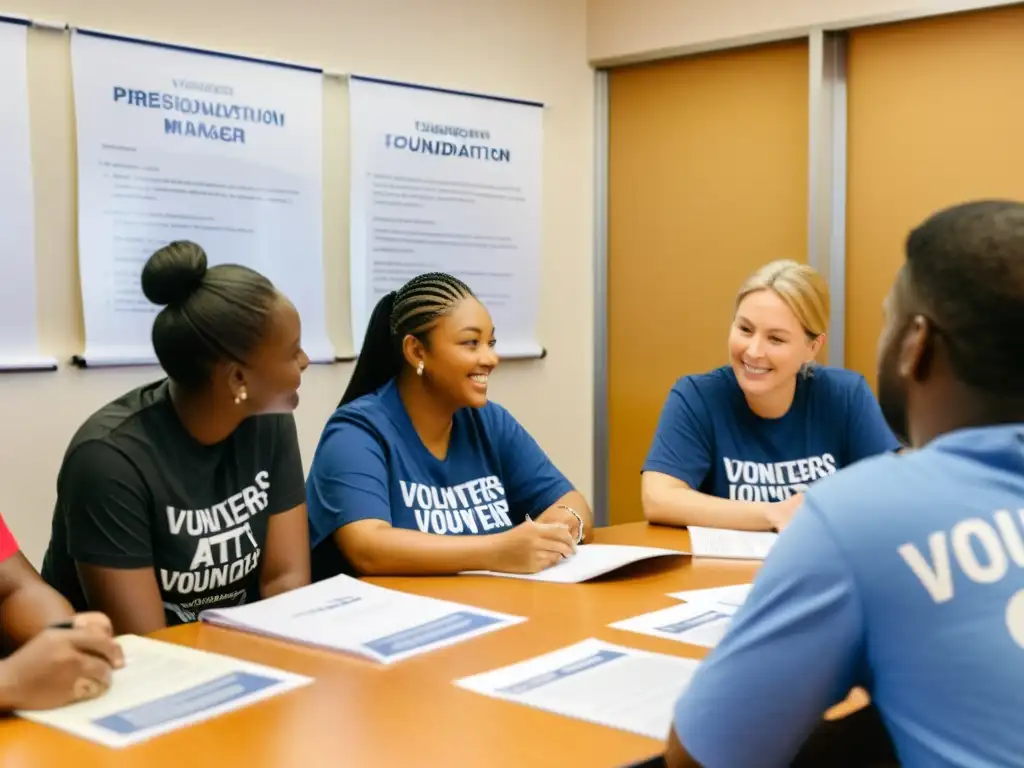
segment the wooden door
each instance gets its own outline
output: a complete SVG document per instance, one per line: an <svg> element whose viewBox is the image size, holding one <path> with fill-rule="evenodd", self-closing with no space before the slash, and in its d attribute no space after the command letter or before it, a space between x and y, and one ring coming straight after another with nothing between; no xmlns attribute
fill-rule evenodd
<svg viewBox="0 0 1024 768"><path fill-rule="evenodd" d="M881 303L904 259L903 245L908 231L938 209L974 198L1007 197L1024 200L1024 144L1021 139L1024 105L1024 6L1014 6L851 31L848 50L848 147L846 364L875 382L877 341L882 324Z"/></svg>
<svg viewBox="0 0 1024 768"><path fill-rule="evenodd" d="M735 294L743 280L758 267L776 258L806 259L808 162L808 47L802 40L618 69L609 74L608 283L609 516L611 524L641 519L640 472L666 395L678 377L724 365Z"/></svg>

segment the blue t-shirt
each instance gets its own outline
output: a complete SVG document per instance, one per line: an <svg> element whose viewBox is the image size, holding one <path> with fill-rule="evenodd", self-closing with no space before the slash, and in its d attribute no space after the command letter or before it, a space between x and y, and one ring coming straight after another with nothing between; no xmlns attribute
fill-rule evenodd
<svg viewBox="0 0 1024 768"><path fill-rule="evenodd" d="M1024 763L1024 458L1024 425L968 429L945 435L918 452L872 458L812 486L791 524L780 536L723 641L707 657L677 704L674 726L682 744L705 768L786 765L826 710L845 698L852 686L865 687L883 717L903 766L1007 767Z"/></svg>
<svg viewBox="0 0 1024 768"><path fill-rule="evenodd" d="M901 447L887 425L875 398L862 375L845 369L814 366L807 376L798 376L793 403L785 415L776 419L763 419L750 409L730 365L706 373L682 377L673 387L664 406L643 471L656 471L679 479L695 490L717 497L745 501L780 501L807 489L809 484L861 459Z"/></svg>
<svg viewBox="0 0 1024 768"><path fill-rule="evenodd" d="M478 409L464 408L454 414L447 457L442 461L430 453L419 438L401 400L394 379L376 392L353 401L335 411L322 433L307 480L307 502L312 547L316 547L341 526L363 519L380 519L395 527L436 534L456 535L501 533L524 521L527 515L537 516L574 488L527 432L506 409L492 402Z"/></svg>

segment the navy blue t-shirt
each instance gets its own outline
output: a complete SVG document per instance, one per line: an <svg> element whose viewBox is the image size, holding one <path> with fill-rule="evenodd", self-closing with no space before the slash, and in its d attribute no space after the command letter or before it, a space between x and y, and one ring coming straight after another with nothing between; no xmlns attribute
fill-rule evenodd
<svg viewBox="0 0 1024 768"><path fill-rule="evenodd" d="M527 515L537 516L574 488L524 428L502 406L491 402L479 409L463 408L454 415L447 458L439 461L425 446L414 429L393 380L376 392L348 403L333 414L322 433L307 480L307 503L312 547L316 547L344 525L363 519L381 519L395 527L442 535L498 534L522 523Z"/></svg>
<svg viewBox="0 0 1024 768"><path fill-rule="evenodd" d="M730 365L706 373L683 377L674 385L665 404L643 471L654 471L675 477L694 489L716 497L746 501L780 501L807 489L809 484L863 458L899 449L900 445L886 423L874 396L861 374L844 369L814 365L806 375L798 376L793 403L785 415L776 419L765 419L751 411Z"/></svg>

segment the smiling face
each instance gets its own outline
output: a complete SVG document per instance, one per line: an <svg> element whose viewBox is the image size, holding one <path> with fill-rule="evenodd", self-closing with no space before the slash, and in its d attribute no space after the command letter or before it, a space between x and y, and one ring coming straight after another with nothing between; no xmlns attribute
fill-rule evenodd
<svg viewBox="0 0 1024 768"><path fill-rule="evenodd" d="M774 290L762 289L749 293L738 305L729 336L730 361L740 387L748 398L762 397L782 387L790 386L802 366L812 361L822 345L822 337L810 338L794 313Z"/></svg>
<svg viewBox="0 0 1024 768"><path fill-rule="evenodd" d="M406 337L407 357L415 368L422 359L424 381L435 394L441 396L451 408L481 407L487 403L488 378L500 361L494 350L495 339L493 322L486 308L474 297L467 297L456 302L448 313L440 317L428 334L426 346L418 343L411 337Z"/></svg>

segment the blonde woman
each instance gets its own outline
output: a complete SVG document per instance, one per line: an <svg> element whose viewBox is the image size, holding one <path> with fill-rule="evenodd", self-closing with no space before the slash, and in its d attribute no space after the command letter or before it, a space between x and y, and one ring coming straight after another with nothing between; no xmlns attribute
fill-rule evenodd
<svg viewBox="0 0 1024 768"><path fill-rule="evenodd" d="M824 279L808 265L782 259L766 265L748 279L739 292L728 341L729 364L710 372L682 377L670 391L642 474L642 504L647 521L668 525L689 525L749 530L781 530L801 501L803 491L813 482L863 458L900 448L863 376L852 371L813 364L825 340L831 299Z"/></svg>

